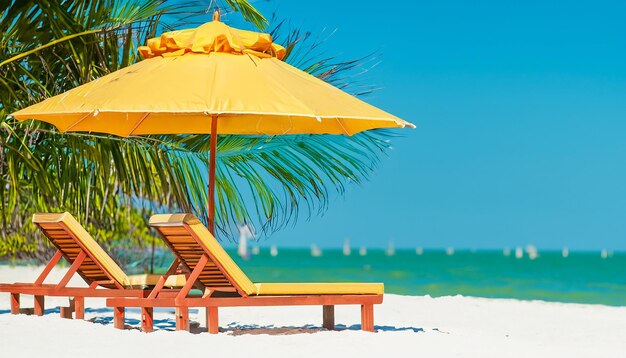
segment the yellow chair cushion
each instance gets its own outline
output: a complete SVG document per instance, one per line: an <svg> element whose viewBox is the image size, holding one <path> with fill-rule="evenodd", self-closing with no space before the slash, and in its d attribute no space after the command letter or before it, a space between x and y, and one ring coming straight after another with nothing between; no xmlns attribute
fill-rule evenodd
<svg viewBox="0 0 626 358"><path fill-rule="evenodd" d="M140 287L142 288L155 286L162 275L156 274L138 274L128 276L130 282L130 286L135 287ZM186 282L186 278L185 275L172 275L167 278L164 287L171 288L178 288L183 287Z"/></svg>
<svg viewBox="0 0 626 358"><path fill-rule="evenodd" d="M256 295L303 295L344 294L348 295L371 294L384 294L384 283L255 283Z"/></svg>

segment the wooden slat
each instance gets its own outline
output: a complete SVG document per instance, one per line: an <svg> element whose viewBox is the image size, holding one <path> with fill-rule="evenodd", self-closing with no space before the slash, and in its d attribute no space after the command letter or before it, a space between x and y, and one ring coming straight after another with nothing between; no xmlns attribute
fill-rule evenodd
<svg viewBox="0 0 626 358"><path fill-rule="evenodd" d="M221 277L203 277L199 279L203 281L204 282L216 281L223 282L229 282L227 278L223 276Z"/></svg>
<svg viewBox="0 0 626 358"><path fill-rule="evenodd" d="M66 249L70 249L75 248L73 249L78 249L80 248L76 245L71 244L67 243L59 243L53 240L52 241L57 247Z"/></svg>
<svg viewBox="0 0 626 358"><path fill-rule="evenodd" d="M65 245L78 246L72 237L68 235L61 237L53 237L52 239L59 244Z"/></svg>
<svg viewBox="0 0 626 358"><path fill-rule="evenodd" d="M63 239L67 239L69 237L67 234L67 233L52 234L48 232L49 233L45 233L46 236L51 239L55 241L63 241Z"/></svg>
<svg viewBox="0 0 626 358"><path fill-rule="evenodd" d="M49 229L45 229L43 228L41 229L44 233L52 235L63 235L63 234L67 235L67 231L66 231L61 227L55 227L57 228Z"/></svg>
<svg viewBox="0 0 626 358"><path fill-rule="evenodd" d="M41 229L49 233L66 233L66 232L62 227L58 226L52 229L45 229L43 228Z"/></svg>
<svg viewBox="0 0 626 358"><path fill-rule="evenodd" d="M221 272L213 271L204 271L203 269L202 275L203 273L203 277L218 277L216 276L222 277L226 277Z"/></svg>
<svg viewBox="0 0 626 358"><path fill-rule="evenodd" d="M203 278L198 278L204 283L214 282L225 283L231 283L224 277L205 277Z"/></svg>
<svg viewBox="0 0 626 358"><path fill-rule="evenodd" d="M169 241L174 244L177 243L184 242L195 243L194 239L190 235L186 234L188 235L167 235L168 241Z"/></svg>
<svg viewBox="0 0 626 358"><path fill-rule="evenodd" d="M181 227L159 227L158 230L166 236L171 235L189 235L189 233L185 228Z"/></svg>
<svg viewBox="0 0 626 358"><path fill-rule="evenodd" d="M186 251L188 252L183 251L175 250L176 251L182 256L189 260L194 260L192 259L198 260L202 253L198 253L197 251Z"/></svg>
<svg viewBox="0 0 626 358"><path fill-rule="evenodd" d="M111 286L115 287L115 283L110 280L107 276L99 275L101 276L97 276L89 277L92 281L97 281L104 282L99 286L107 287Z"/></svg>
<svg viewBox="0 0 626 358"><path fill-rule="evenodd" d="M219 283L226 282L230 282L224 277L201 277L200 279L204 281L202 282L221 282Z"/></svg>
<svg viewBox="0 0 626 358"><path fill-rule="evenodd" d="M196 267L204 254L204 252L201 247L186 228L182 227L159 227L158 229L167 242L169 246L177 257L192 270ZM203 286L208 287L225 290L234 289L227 277L225 277L216 264L209 259L197 279Z"/></svg>
<svg viewBox="0 0 626 358"><path fill-rule="evenodd" d="M80 273L81 272L85 275L90 277L97 276L95 275L101 276L103 275L103 271L101 270L86 270L80 269Z"/></svg>
<svg viewBox="0 0 626 358"><path fill-rule="evenodd" d="M201 277L208 278L214 278L218 277L221 278L226 278L225 275L222 274L217 272L203 272L203 276Z"/></svg>
<svg viewBox="0 0 626 358"><path fill-rule="evenodd" d="M38 223L37 225L42 228L46 230L57 230L60 228L62 228L60 224L58 223Z"/></svg>
<svg viewBox="0 0 626 358"><path fill-rule="evenodd" d="M95 263L82 263L84 264L80 266L83 268L89 269L92 268L96 268L100 269L99 268Z"/></svg>

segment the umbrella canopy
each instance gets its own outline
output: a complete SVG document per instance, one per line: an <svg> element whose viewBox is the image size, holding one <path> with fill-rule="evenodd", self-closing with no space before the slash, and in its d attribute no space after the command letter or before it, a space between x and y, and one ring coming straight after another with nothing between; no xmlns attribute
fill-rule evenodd
<svg viewBox="0 0 626 358"><path fill-rule="evenodd" d="M101 132L122 136L153 134L173 134L210 133L210 117L215 114L219 116L218 134L243 134L266 135L293 134L354 134L368 129L413 126L409 123L364 102L317 78L289 65L280 59L286 54L284 48L272 43L270 35L234 29L218 21L213 21L194 29L169 32L151 40L140 50L146 59L135 64L13 113L18 120L35 119L51 123L61 131Z"/></svg>
<svg viewBox="0 0 626 358"><path fill-rule="evenodd" d="M107 133L122 136L157 134L211 134L211 157L209 173L209 226L213 233L215 153L217 134L279 135L284 134L340 134L351 135L369 129L414 126L282 61L286 53L285 48L273 43L270 35L232 28L220 22L218 13L213 21L192 29L168 32L149 40L147 45L139 48L145 60L18 111L11 115L19 120L35 119L51 123L61 131Z"/></svg>

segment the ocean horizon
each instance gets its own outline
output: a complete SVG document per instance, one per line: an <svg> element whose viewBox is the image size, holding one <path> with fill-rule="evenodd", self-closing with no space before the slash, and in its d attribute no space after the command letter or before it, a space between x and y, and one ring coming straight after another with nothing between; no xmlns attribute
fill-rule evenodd
<svg viewBox="0 0 626 358"><path fill-rule="evenodd" d="M454 295L577 303L600 304L622 307L626 302L626 253L606 251L604 259L600 251L570 251L566 258L561 251L550 251L540 252L532 260L525 251L522 258L517 258L513 249L507 257L502 251L484 251L458 250L448 253L444 250L424 250L420 256L414 250L398 249L391 255L383 249L368 249L366 256L361 256L357 250L352 250L349 256L344 255L341 249L322 250L321 256L313 257L310 249L280 249L274 258L267 249L245 260L238 256L235 250L227 250L253 281L297 282L318 281L329 281L384 282L386 293L409 295L429 295L433 297Z"/></svg>
<svg viewBox="0 0 626 358"><path fill-rule="evenodd" d="M566 258L561 251L541 251L532 260L525 251L522 258L516 258L514 249L506 257L502 250L456 250L452 253L441 249L424 249L420 256L415 250L395 249L392 255L384 249L368 249L365 255L353 249L348 257L339 249L320 249L319 256L313 256L310 248L278 248L273 257L269 248L264 247L256 254L251 254L247 260L239 257L236 249L226 248L228 252L253 282L381 282L385 284L385 292L406 295L429 295L433 297L461 295L490 298L500 298L624 306L626 300L626 253L606 251L604 259L600 251L569 251ZM170 252L158 249L154 262L155 272L163 273L173 258ZM143 273L149 266L149 258L132 262L126 269L128 273ZM129 262L133 260L122 252L117 255L123 261ZM23 264L28 262L5 261L0 264Z"/></svg>

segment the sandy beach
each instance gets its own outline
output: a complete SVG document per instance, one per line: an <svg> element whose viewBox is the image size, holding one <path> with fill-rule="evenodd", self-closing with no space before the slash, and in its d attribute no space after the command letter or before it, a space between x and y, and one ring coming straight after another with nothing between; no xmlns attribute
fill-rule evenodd
<svg viewBox="0 0 626 358"><path fill-rule="evenodd" d="M337 332L321 330L321 307L224 308L220 310L220 335L210 335L204 331L204 308L191 311L192 332L174 331L173 309L155 311L155 332L148 334L139 331L139 311L130 309L127 313L127 330L115 330L112 325L112 312L102 299L86 299L86 321L60 319L58 305L67 305L67 298L47 298L45 316L10 315L9 294L1 293L0 298L0 344L6 357L67 357L82 354L95 357L126 356L214 355L270 357L296 356L303 357L336 356L355 356L378 357L391 353L404 353L410 356L429 354L440 357L577 357L622 356L626 350L626 307L618 307L456 296L444 297L385 295L384 303L375 307L376 334L359 331L359 308L355 306L337 306L336 311ZM0 282L32 282L41 268L0 266ZM32 307L32 297L22 295L22 307ZM50 281L58 279L64 271L56 268L49 277ZM70 284L81 285L81 278L75 278Z"/></svg>

